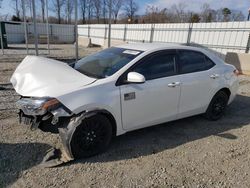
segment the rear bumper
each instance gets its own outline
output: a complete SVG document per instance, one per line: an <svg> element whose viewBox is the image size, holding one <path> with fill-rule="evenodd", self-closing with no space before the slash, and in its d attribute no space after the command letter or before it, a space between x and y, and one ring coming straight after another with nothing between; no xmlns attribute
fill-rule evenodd
<svg viewBox="0 0 250 188"><path fill-rule="evenodd" d="M229 99L228 104L232 103L232 102L235 98L237 94L239 87L239 81L237 78L232 84L230 88L230 90L231 94Z"/></svg>

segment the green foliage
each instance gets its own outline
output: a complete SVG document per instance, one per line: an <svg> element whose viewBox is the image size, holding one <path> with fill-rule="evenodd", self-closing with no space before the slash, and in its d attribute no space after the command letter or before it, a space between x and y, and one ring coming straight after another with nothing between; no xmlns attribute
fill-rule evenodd
<svg viewBox="0 0 250 188"><path fill-rule="evenodd" d="M223 15L226 16L231 14L231 10L227 8L223 8L222 11Z"/></svg>
<svg viewBox="0 0 250 188"><path fill-rule="evenodd" d="M231 14L231 10L227 8L223 8L222 11L222 13L224 17L224 21L229 21L229 15Z"/></svg>

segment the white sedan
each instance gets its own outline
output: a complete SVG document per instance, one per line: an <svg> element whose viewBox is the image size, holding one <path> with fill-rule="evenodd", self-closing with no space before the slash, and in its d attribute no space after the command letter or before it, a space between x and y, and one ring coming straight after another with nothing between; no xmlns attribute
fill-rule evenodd
<svg viewBox="0 0 250 188"><path fill-rule="evenodd" d="M20 121L31 125L33 129L39 128L45 131L59 132L61 137L66 155L70 159L93 156L107 149L113 137L134 130L199 114L203 114L210 120L217 120L221 118L225 109L232 101L236 95L238 87L238 72L234 66L225 63L221 59L204 49L181 45L171 44L140 43L136 44L127 44L116 47L109 48L81 59L72 67L62 62L41 57L27 56L17 68L12 77L11 81L15 89L22 97L17 103L20 110Z"/></svg>

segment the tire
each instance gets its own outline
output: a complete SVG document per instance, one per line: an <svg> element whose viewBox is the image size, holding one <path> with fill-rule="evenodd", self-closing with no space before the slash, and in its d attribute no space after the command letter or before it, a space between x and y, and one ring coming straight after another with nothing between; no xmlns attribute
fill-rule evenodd
<svg viewBox="0 0 250 188"><path fill-rule="evenodd" d="M215 121L221 118L224 114L229 99L228 95L224 92L223 91L219 91L212 99L205 114L205 117L209 120Z"/></svg>
<svg viewBox="0 0 250 188"><path fill-rule="evenodd" d="M99 114L96 115L88 118L83 120L83 121L76 129L72 136L70 144L72 155L73 155L75 159L80 158L84 158L96 155L105 151L108 147L109 146L112 139L112 127L111 123L107 117L103 115Z"/></svg>

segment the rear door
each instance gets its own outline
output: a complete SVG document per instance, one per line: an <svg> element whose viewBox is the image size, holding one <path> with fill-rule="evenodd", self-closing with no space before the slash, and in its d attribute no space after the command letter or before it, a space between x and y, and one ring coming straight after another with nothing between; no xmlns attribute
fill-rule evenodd
<svg viewBox="0 0 250 188"><path fill-rule="evenodd" d="M213 94L214 94L217 87L219 83L219 71L214 68L215 63L202 53L200 52L188 50L178 50L178 71L181 77L181 92L179 110L178 118L180 118L205 112Z"/></svg>
<svg viewBox="0 0 250 188"><path fill-rule="evenodd" d="M131 69L125 74L125 79L128 72L137 72L145 76L146 82L142 84L124 84L120 86L121 97L122 115L122 120L124 129L129 130L148 126L156 124L175 119L177 115L178 109L178 105L180 93L180 77L176 73L176 55L175 51L162 51L156 54L152 55L145 58L139 62Z"/></svg>

